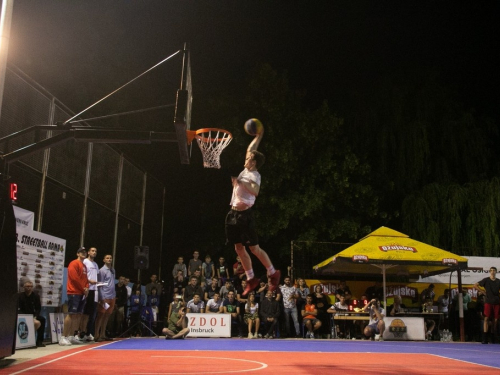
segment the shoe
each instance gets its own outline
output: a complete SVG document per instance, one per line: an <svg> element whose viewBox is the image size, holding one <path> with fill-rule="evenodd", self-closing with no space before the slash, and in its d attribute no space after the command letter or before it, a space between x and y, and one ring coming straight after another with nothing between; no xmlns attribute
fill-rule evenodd
<svg viewBox="0 0 500 375"><path fill-rule="evenodd" d="M381 335L378 339L378 341L384 341L384 339Z"/></svg>
<svg viewBox="0 0 500 375"><path fill-rule="evenodd" d="M267 333L264 337L266 339L270 339L268 338L273 337L268 334Z"/></svg>
<svg viewBox="0 0 500 375"><path fill-rule="evenodd" d="M278 288L281 277L281 272L278 270L276 270L274 274L269 276L269 288L268 290L272 292Z"/></svg>
<svg viewBox="0 0 500 375"><path fill-rule="evenodd" d="M242 295L245 296L250 292L254 290L260 284L260 280L256 278L252 278L254 279L247 280L247 284L244 291L243 291Z"/></svg>
<svg viewBox="0 0 500 375"><path fill-rule="evenodd" d="M248 334L248 338L251 339L253 339L254 338L252 333L250 331Z"/></svg>
<svg viewBox="0 0 500 375"><path fill-rule="evenodd" d="M83 344L83 341L78 337L80 336L71 336L70 335L69 340L72 344Z"/></svg>
<svg viewBox="0 0 500 375"><path fill-rule="evenodd" d="M36 347L46 347L45 343L44 345L43 342L38 342L37 344L36 342Z"/></svg>
<svg viewBox="0 0 500 375"><path fill-rule="evenodd" d="M59 341L59 345L62 346L69 346L73 345L71 343L66 337L62 336L61 336Z"/></svg>
<svg viewBox="0 0 500 375"><path fill-rule="evenodd" d="M85 342L90 342L94 341L94 337L90 334L89 335L85 335L82 340Z"/></svg>
<svg viewBox="0 0 500 375"><path fill-rule="evenodd" d="M262 338L263 337L262 334L259 333L257 336L258 338Z"/></svg>

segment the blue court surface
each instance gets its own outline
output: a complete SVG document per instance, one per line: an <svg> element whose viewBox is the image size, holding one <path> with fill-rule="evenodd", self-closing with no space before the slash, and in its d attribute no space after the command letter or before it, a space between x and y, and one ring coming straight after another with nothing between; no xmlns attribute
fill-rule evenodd
<svg viewBox="0 0 500 375"><path fill-rule="evenodd" d="M273 340L225 339L197 338L188 338L184 340L166 340L162 338L132 338L110 343L93 350L154 350L209 351L256 352L347 353L387 353L402 354L406 353L427 354L500 369L500 345L491 344L485 345L478 343L407 342L400 342L390 341L378 342L358 340L354 341L344 340L283 340L277 339Z"/></svg>

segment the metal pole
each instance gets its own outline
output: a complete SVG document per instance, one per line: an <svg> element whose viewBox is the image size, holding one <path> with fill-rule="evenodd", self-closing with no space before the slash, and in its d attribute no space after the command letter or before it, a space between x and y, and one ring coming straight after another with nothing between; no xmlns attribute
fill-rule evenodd
<svg viewBox="0 0 500 375"><path fill-rule="evenodd" d="M123 171L124 157L123 152L120 156L118 176L117 187L116 191L115 212L115 222L113 242L113 250L112 254L113 260L113 267L114 267L116 260L117 235L118 233L119 217L120 209L121 193L122 177Z"/></svg>
<svg viewBox="0 0 500 375"><path fill-rule="evenodd" d="M291 244L291 260L290 264L291 268L291 278L295 283L294 274L294 242L292 239Z"/></svg>
<svg viewBox="0 0 500 375"><path fill-rule="evenodd" d="M88 152L87 163L85 183L84 192L84 200L82 218L81 230L80 239L80 246L84 245L86 225L87 214L88 210L88 202L90 186L91 172L93 152L93 143L88 143ZM114 255L113 257L113 263L114 261Z"/></svg>
<svg viewBox="0 0 500 375"><path fill-rule="evenodd" d="M464 321L463 299L462 283L461 274L461 270L457 268L458 287L459 295L458 293L459 313L460 335L460 340L461 342L465 342Z"/></svg>
<svg viewBox="0 0 500 375"><path fill-rule="evenodd" d="M160 234L160 254L159 265L158 280L161 280L161 269L162 263L163 243L164 223L165 202L166 198L166 189L164 186L163 190L162 209L161 225Z"/></svg>
<svg viewBox="0 0 500 375"><path fill-rule="evenodd" d="M140 229L140 240L139 245L142 246L143 244L143 232L144 226L145 206L146 195L147 179L147 172L145 172L143 176L143 186L142 197L141 208Z"/></svg>
<svg viewBox="0 0 500 375"><path fill-rule="evenodd" d="M3 98L7 62L9 42L10 38L10 32L12 16L13 6L14 0L2 0L2 6L0 20L0 116L1 118L1 113Z"/></svg>
<svg viewBox="0 0 500 375"><path fill-rule="evenodd" d="M40 188L40 197L38 206L37 217L37 231L41 232L42 230L43 213L45 200L46 180L50 159L50 154L51 148L44 149L44 155L42 169L42 176ZM49 111L49 124L52 124L54 122L55 112L55 98L53 97L50 104ZM47 139L52 137L52 130L48 130L46 135Z"/></svg>

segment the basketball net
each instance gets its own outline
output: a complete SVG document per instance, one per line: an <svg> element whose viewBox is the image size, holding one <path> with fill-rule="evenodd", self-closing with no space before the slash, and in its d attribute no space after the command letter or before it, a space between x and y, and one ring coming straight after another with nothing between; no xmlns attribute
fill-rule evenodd
<svg viewBox="0 0 500 375"><path fill-rule="evenodd" d="M195 137L202 153L203 159L203 164L205 168L214 168L221 169L220 160L220 156L222 152L232 140L232 134L226 130L214 128L197 129Z"/></svg>

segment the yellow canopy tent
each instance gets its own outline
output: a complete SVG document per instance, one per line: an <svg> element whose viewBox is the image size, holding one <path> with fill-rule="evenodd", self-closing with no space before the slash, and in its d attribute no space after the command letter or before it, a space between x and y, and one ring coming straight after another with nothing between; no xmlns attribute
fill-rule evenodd
<svg viewBox="0 0 500 375"><path fill-rule="evenodd" d="M384 295L384 306L386 298L385 292L386 286L386 275L392 275L403 276L416 279L420 276L424 277L447 272L456 269L467 269L467 259L449 252L412 239L407 235L385 227L381 227L369 234L357 243L318 264L314 268L318 275L334 275L338 277L361 276L359 275L378 277L382 274Z"/></svg>

